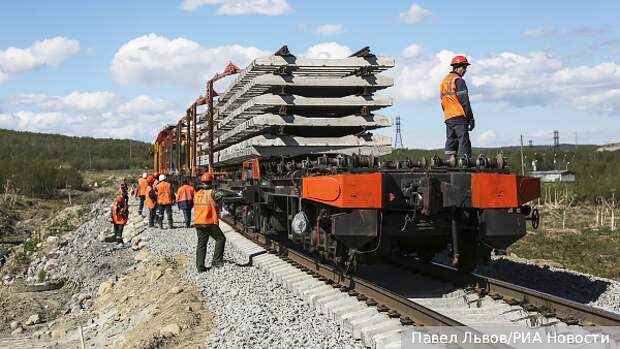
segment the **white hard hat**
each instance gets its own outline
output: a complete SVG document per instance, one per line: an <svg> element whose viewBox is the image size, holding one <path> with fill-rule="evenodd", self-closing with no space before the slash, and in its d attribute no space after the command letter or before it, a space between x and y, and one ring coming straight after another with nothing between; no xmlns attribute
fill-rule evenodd
<svg viewBox="0 0 620 349"><path fill-rule="evenodd" d="M166 176L164 174L160 174L159 179L158 177L159 181L162 181L166 179Z"/></svg>
<svg viewBox="0 0 620 349"><path fill-rule="evenodd" d="M147 174L145 171L142 175L142 178L147 178Z"/></svg>

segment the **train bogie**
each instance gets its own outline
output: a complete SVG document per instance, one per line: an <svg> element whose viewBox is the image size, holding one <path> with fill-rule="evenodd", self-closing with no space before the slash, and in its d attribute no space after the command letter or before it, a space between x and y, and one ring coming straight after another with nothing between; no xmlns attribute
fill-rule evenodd
<svg viewBox="0 0 620 349"><path fill-rule="evenodd" d="M462 269L470 270L477 264L489 259L492 250L503 251L526 233L525 223L532 210L525 204L539 195L537 179L519 176L500 170L485 172L473 169L444 169L415 168L404 170L387 170L380 167L368 167L363 169L341 169L333 174L314 175L311 171L294 171L276 176L263 168L264 177L244 175L244 181L231 181L242 194L243 202L237 202L237 218L255 231L285 239L322 259L331 261L351 270L359 263L373 263L390 260L395 256L413 256L426 261L431 260L438 252L447 250L453 258L453 263Z"/></svg>

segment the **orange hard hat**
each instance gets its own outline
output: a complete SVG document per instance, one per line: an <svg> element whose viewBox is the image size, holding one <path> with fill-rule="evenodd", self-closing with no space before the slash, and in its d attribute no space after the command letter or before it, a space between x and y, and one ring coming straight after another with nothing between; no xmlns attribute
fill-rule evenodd
<svg viewBox="0 0 620 349"><path fill-rule="evenodd" d="M122 178L122 181L126 181L126 177L124 175Z"/></svg>
<svg viewBox="0 0 620 349"><path fill-rule="evenodd" d="M203 182L208 182L213 181L213 174L210 172L206 172L200 177L200 181Z"/></svg>
<svg viewBox="0 0 620 349"><path fill-rule="evenodd" d="M154 172L153 175L154 178L158 178L160 173L158 172Z"/></svg>
<svg viewBox="0 0 620 349"><path fill-rule="evenodd" d="M147 182L148 184L152 184L153 183L155 179L151 176L148 176L147 178Z"/></svg>
<svg viewBox="0 0 620 349"><path fill-rule="evenodd" d="M465 56L461 55L457 55L452 59L450 64L451 66L460 65L466 65L466 66L470 65L470 64Z"/></svg>
<svg viewBox="0 0 620 349"><path fill-rule="evenodd" d="M115 200L116 203L123 203L124 201L124 200L122 196L117 196Z"/></svg>

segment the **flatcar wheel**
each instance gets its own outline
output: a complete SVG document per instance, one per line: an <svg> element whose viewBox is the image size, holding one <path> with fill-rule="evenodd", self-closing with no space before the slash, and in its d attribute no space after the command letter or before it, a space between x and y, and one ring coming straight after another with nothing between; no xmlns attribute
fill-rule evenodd
<svg viewBox="0 0 620 349"><path fill-rule="evenodd" d="M475 269L477 265L476 250L476 242L469 240L461 239L460 244L460 250L458 262L456 266L459 271L465 273L471 273Z"/></svg>

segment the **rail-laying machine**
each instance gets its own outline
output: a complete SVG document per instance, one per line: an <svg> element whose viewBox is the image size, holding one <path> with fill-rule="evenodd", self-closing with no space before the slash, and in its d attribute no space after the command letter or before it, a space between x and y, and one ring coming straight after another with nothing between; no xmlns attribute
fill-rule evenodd
<svg viewBox="0 0 620 349"><path fill-rule="evenodd" d="M448 249L459 269L470 270L477 264L489 258L492 250L502 251L525 235L527 219L537 228L539 214L527 204L540 196L540 179L512 174L501 154L491 158L481 155L474 159L465 158L445 160L438 157L413 161L409 159L387 161L380 158L391 152L391 139L371 131L392 125L390 119L374 112L392 104L391 99L374 93L393 85L393 80L380 73L394 66L394 59L374 56L367 47L343 59L316 59L293 56L285 45L273 55L256 59L243 71L232 64L207 82L207 92L192 104L177 124L165 128L158 136L154 146L154 170L174 176L196 179L205 169L216 173L216 187L239 191L239 197L227 201L223 206L235 219L254 231L287 239L320 258L354 271L358 263L372 263L390 258L395 255L415 255L422 260L431 260L437 252ZM236 78L222 94L215 93L214 84L217 80L235 74Z"/></svg>

